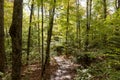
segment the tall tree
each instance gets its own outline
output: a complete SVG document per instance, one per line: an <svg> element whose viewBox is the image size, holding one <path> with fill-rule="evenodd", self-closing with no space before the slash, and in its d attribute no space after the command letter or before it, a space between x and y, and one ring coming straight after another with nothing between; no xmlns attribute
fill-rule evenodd
<svg viewBox="0 0 120 80"><path fill-rule="evenodd" d="M118 9L120 9L120 0L118 0Z"/></svg>
<svg viewBox="0 0 120 80"><path fill-rule="evenodd" d="M54 18L55 10L56 0L50 0L52 1L50 5L49 18L49 26L47 34L47 42L46 53L45 62L43 68L43 73L42 74L43 80L47 80L46 79L45 75L43 78L43 74L47 75L46 74L46 65L49 69L50 63L50 46L52 33L53 26ZM52 4L52 8L51 6Z"/></svg>
<svg viewBox="0 0 120 80"><path fill-rule="evenodd" d="M5 52L4 39L4 0L0 0L0 72L4 72L5 62Z"/></svg>
<svg viewBox="0 0 120 80"><path fill-rule="evenodd" d="M89 33L91 25L91 17L92 11L91 13L92 7L92 0L87 0L86 5L86 20L87 18L86 23L86 39L85 46L85 50L88 51L89 41Z"/></svg>
<svg viewBox="0 0 120 80"><path fill-rule="evenodd" d="M118 1L119 0L115 0L115 8L117 11L118 5L117 7Z"/></svg>
<svg viewBox="0 0 120 80"><path fill-rule="evenodd" d="M38 45L39 55L40 53L40 22L39 21L40 17L40 13L39 15L40 11L40 4L38 0L37 8L38 6L38 11L37 16L38 14L37 18L38 22L37 24L38 28Z"/></svg>
<svg viewBox="0 0 120 80"><path fill-rule="evenodd" d="M79 12L79 4L80 4L79 0L76 0L76 40L78 44L78 46L76 47L80 48L80 16L81 16Z"/></svg>
<svg viewBox="0 0 120 80"><path fill-rule="evenodd" d="M107 15L107 7L106 0L103 0L103 6L104 14L103 18L106 19Z"/></svg>
<svg viewBox="0 0 120 80"><path fill-rule="evenodd" d="M32 0L31 9L30 8L30 13L29 26L28 35L27 48L27 61L26 65L30 64L28 63L29 61L30 48L30 47L31 41L30 43L31 37L31 31L32 23L31 25L32 21L32 17L33 13L34 2L33 4L34 0Z"/></svg>
<svg viewBox="0 0 120 80"><path fill-rule="evenodd" d="M106 0L103 0L103 19L105 20L107 16L107 4ZM103 38L103 42L104 48L106 46L107 40L107 36L108 35L104 34Z"/></svg>
<svg viewBox="0 0 120 80"><path fill-rule="evenodd" d="M41 0L41 14L42 12L41 17L42 17L41 20L42 21L41 26L41 30L42 34L41 32L42 40L42 50L41 48L42 52L42 65L41 78L43 76L43 72L44 62L44 32L43 34L44 28L43 29L44 25L44 17L43 13L44 15L43 10L43 0Z"/></svg>
<svg viewBox="0 0 120 80"><path fill-rule="evenodd" d="M23 5L23 0L14 0L14 5L13 12L12 23L10 29L10 34L12 41L12 75L11 73L12 77L12 80L21 80L21 62L22 48L22 23L23 13L22 8L23 10L23 7L22 3Z"/></svg>
<svg viewBox="0 0 120 80"><path fill-rule="evenodd" d="M44 60L44 35L43 33L44 29L43 31L44 23L44 18L43 13L44 15L43 10L43 0L41 0L41 14L42 12L41 17L42 17L41 22L42 20L41 26L42 30L41 28L42 36L42 66L43 68Z"/></svg>
<svg viewBox="0 0 120 80"><path fill-rule="evenodd" d="M85 51L88 51L89 39L89 32L90 28L89 19L89 0L87 0L86 3L86 19L87 17L86 26L86 36L85 47Z"/></svg>
<svg viewBox="0 0 120 80"><path fill-rule="evenodd" d="M69 22L69 0L67 2L67 11L66 18L67 20L66 24L67 22L66 29L66 56L68 53L68 36L69 32L68 34Z"/></svg>
<svg viewBox="0 0 120 80"><path fill-rule="evenodd" d="M89 9L90 14L89 21L91 22L92 12L92 0L90 0L90 11ZM91 23L90 23L90 24L91 24Z"/></svg>

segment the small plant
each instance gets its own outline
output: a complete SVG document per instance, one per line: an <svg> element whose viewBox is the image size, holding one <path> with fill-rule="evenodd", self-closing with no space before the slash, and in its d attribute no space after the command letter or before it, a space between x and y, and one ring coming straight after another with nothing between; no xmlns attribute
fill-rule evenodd
<svg viewBox="0 0 120 80"><path fill-rule="evenodd" d="M77 72L78 74L75 78L75 80L88 80L92 77L91 76L88 71L88 69L84 69L82 70L78 69Z"/></svg>

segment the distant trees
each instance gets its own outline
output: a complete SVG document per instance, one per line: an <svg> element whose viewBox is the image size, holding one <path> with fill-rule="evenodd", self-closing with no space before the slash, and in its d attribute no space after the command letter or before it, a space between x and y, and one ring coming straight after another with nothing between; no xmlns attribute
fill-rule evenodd
<svg viewBox="0 0 120 80"><path fill-rule="evenodd" d="M86 10L81 4L81 0L62 0L64 1L58 0L59 1L53 0L28 0L26 1L30 1L31 4L25 2L24 6L25 5L29 5L30 11L30 15L26 16L29 12L26 9L24 16L25 16L23 26L27 26L29 27L24 27L23 32L24 30L23 36L24 40L23 45L23 52L26 57L26 53L27 55L27 65L30 60L35 57L39 54L40 58L42 58L40 62L41 62L42 66L41 76L45 75L46 68L49 68L50 62L50 47L51 39L53 43L51 49L55 48L58 44L66 49L64 53L68 54L75 53L79 54L78 50L86 50L86 51L102 49L105 47L107 48L107 41L110 37L114 35L114 30L116 27L116 31L119 32L119 18L120 0L116 0L112 1L108 0L83 0L83 2L86 1ZM10 53L11 49L8 48L8 44L4 44L4 21L5 21L5 28L7 28L11 23L10 32L11 39L12 37L12 80L19 80L21 79L20 74L21 76L21 65L22 45L22 19L23 13L22 15L23 4L23 0L8 0L12 2L8 2L11 4L7 4L7 0L0 0L0 72L4 72L5 64L5 59L6 61L5 54L5 49L4 45L6 45L8 50L6 50L8 54ZM6 7L10 10L13 8L8 8L10 7L8 6L13 6L11 3L14 2L13 16L12 19L12 25L11 22L11 15L12 11L10 11L9 11L9 13L5 12L5 18L6 20L4 20L4 14L3 7L4 1L6 1L5 9ZM114 7L116 6L116 11L112 10L109 10ZM31 56L30 59L29 58L29 53L32 52ZM109 5L108 3L113 4L113 3L116 5ZM53 34L53 38L51 38L52 36L52 32ZM45 52L44 48L47 48ZM55 28L53 29L54 24ZM32 55L33 55L35 56L33 58ZM36 7L36 3L38 3L37 5ZM37 47L36 43L38 43ZM9 44L10 46L11 48L11 44ZM9 38L9 34L8 37L6 38ZM5 11L8 11L7 9ZM54 20L55 17L55 22ZM34 28L31 27L33 26Z"/></svg>
<svg viewBox="0 0 120 80"><path fill-rule="evenodd" d="M9 31L10 33L10 34L12 41L12 75L11 73L12 77L12 80L21 80L21 59L22 55L21 57L22 53L22 20L23 16L22 12L23 14L22 8L23 10L23 0L14 0L14 5L13 12L12 23Z"/></svg>
<svg viewBox="0 0 120 80"><path fill-rule="evenodd" d="M4 0L0 0L0 72L4 72L5 64L5 58L6 60L5 56L5 52L4 39Z"/></svg>

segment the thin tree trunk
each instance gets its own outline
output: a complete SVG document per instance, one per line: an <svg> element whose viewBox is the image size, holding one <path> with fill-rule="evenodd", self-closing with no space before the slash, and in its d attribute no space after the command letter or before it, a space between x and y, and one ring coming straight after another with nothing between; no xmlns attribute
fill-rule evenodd
<svg viewBox="0 0 120 80"><path fill-rule="evenodd" d="M38 5L38 19L37 17L38 23L37 22L38 30L38 45L39 55L40 53L40 25L39 21L40 17L39 13L40 11L40 7Z"/></svg>
<svg viewBox="0 0 120 80"><path fill-rule="evenodd" d="M86 25L86 38L85 47L85 51L88 51L89 39L89 32L90 28L89 21L89 0L87 0L86 5L86 16L87 20Z"/></svg>
<svg viewBox="0 0 120 80"><path fill-rule="evenodd" d="M42 18L41 28L43 29L41 29L42 35L41 33L42 37L42 66L41 77L43 75L43 71L44 59L44 32L43 34L44 30L43 32L44 23L43 20L44 22L43 9L43 0L41 0L41 10L42 16L41 14Z"/></svg>
<svg viewBox="0 0 120 80"><path fill-rule="evenodd" d="M117 7L118 0L115 0L115 10L119 9L118 8L118 5Z"/></svg>
<svg viewBox="0 0 120 80"><path fill-rule="evenodd" d="M5 66L5 58L6 60L5 55L5 51L4 38L4 0L0 0L0 72L4 72Z"/></svg>
<svg viewBox="0 0 120 80"><path fill-rule="evenodd" d="M68 0L67 9L67 19L66 32L66 56L68 53L68 36L69 32L68 34L69 22L69 0Z"/></svg>
<svg viewBox="0 0 120 80"><path fill-rule="evenodd" d="M23 4L22 6L23 0L14 0L14 5L13 12L12 23L10 29L10 35L12 39L12 74L11 74L12 76L12 80L21 80L21 63L22 49L22 18L23 14L21 13L23 13L22 8L23 10Z"/></svg>
<svg viewBox="0 0 120 80"><path fill-rule="evenodd" d="M118 0L118 9L120 9L120 0Z"/></svg>
<svg viewBox="0 0 120 80"><path fill-rule="evenodd" d="M79 49L81 45L80 40L80 19L79 6L79 0L76 0L76 40L78 44L77 46Z"/></svg>
<svg viewBox="0 0 120 80"><path fill-rule="evenodd" d="M107 14L107 5L106 0L103 0L103 8L104 12L103 15L104 13L103 19L106 20ZM107 41L107 35L105 33L103 36L103 45L105 48Z"/></svg>
<svg viewBox="0 0 120 80"><path fill-rule="evenodd" d="M41 9L42 17L42 25L41 23L42 30L41 28L42 36L42 66L44 63L44 37L43 30L44 24L43 20L44 22L43 11L43 0L42 0L41 4L42 3Z"/></svg>
<svg viewBox="0 0 120 80"><path fill-rule="evenodd" d="M91 20L92 16L91 17L92 11L92 0L90 0L90 8L89 13L90 11L89 23L90 23L89 26L91 24Z"/></svg>
<svg viewBox="0 0 120 80"><path fill-rule="evenodd" d="M106 19L107 15L107 9L106 0L103 0L103 5L104 9L103 7L104 10L104 14L103 18Z"/></svg>
<svg viewBox="0 0 120 80"><path fill-rule="evenodd" d="M50 13L49 14L50 18L49 22L49 26L47 34L47 41L46 54L45 63L44 63L42 76L42 78L44 73L45 75L44 77L43 80L47 80L46 77L47 76L46 71L46 66L48 70L50 66L50 45L52 33L53 26L54 18L55 10L56 0L52 0L54 1L54 4L51 5L53 5L51 10L50 8Z"/></svg>
<svg viewBox="0 0 120 80"><path fill-rule="evenodd" d="M34 3L33 4L34 0L32 0L31 8L30 12L31 10L30 14L29 25L28 37L27 46L27 60L26 65L30 64L29 63L29 59L30 47L31 41L30 43L31 39L31 30L32 24L31 26L32 20L33 11Z"/></svg>

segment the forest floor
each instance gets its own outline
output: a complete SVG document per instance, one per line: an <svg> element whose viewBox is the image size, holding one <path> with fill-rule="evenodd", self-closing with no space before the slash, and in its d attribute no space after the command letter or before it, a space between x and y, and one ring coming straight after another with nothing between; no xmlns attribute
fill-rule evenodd
<svg viewBox="0 0 120 80"><path fill-rule="evenodd" d="M52 75L49 76L52 77L48 80L74 80L74 78L76 73L77 65L73 63L73 61L67 57L65 56L55 56L51 58L51 62L49 63L51 63L50 70L48 70L48 73ZM24 67L23 70L23 80L40 80L41 67L40 66L38 62L35 62L37 63L32 64L27 67Z"/></svg>

